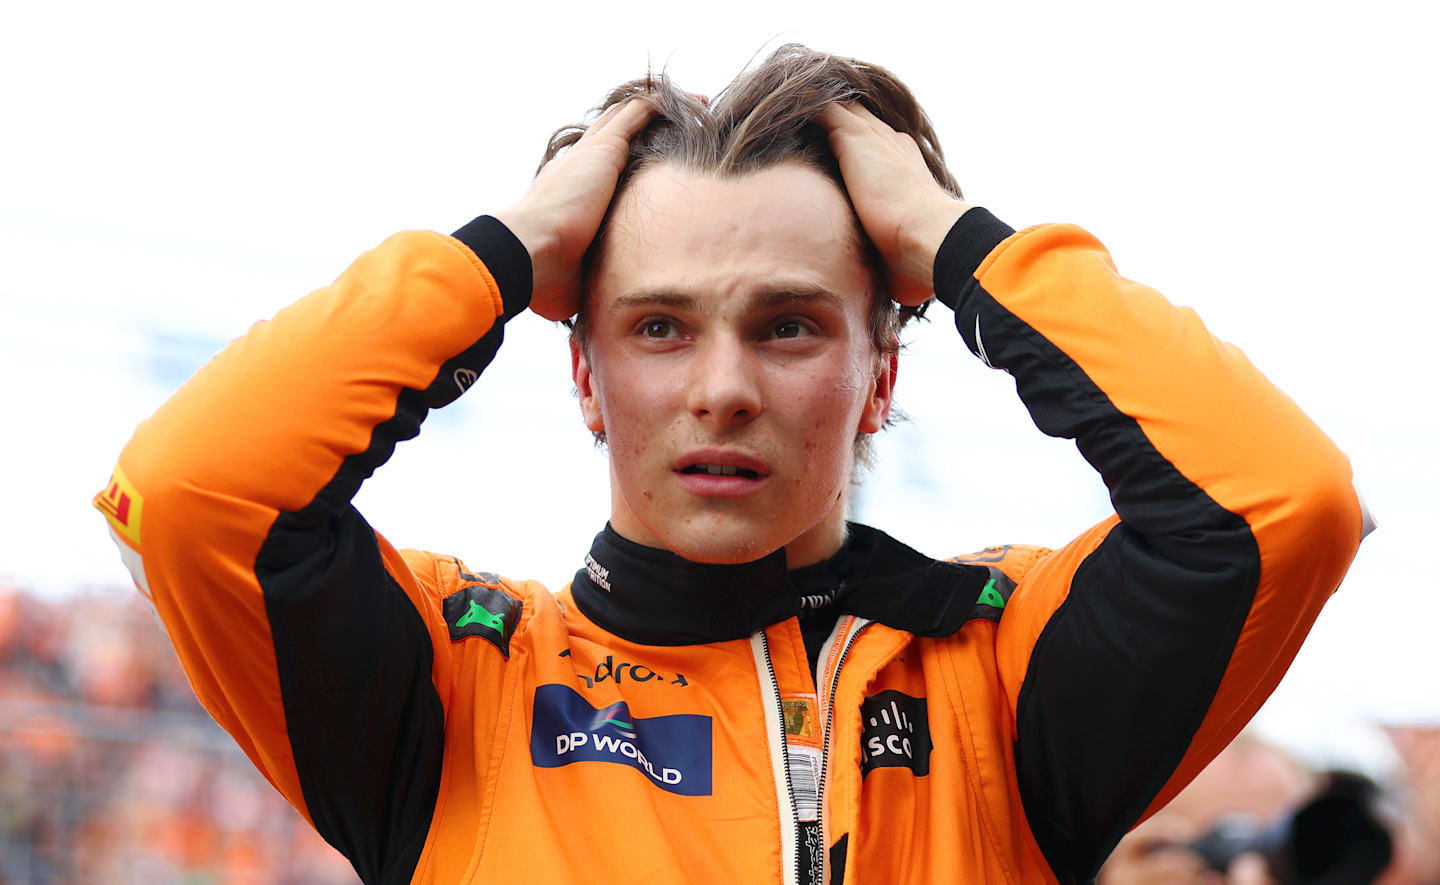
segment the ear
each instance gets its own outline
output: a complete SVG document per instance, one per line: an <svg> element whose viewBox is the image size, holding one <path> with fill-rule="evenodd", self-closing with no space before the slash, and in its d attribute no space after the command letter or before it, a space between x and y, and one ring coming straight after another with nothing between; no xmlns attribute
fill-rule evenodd
<svg viewBox="0 0 1440 885"><path fill-rule="evenodd" d="M898 375L898 353L892 353L876 359L876 372L870 395L865 406L858 429L862 432L873 434L883 428L890 412L893 399L894 386Z"/></svg>
<svg viewBox="0 0 1440 885"><path fill-rule="evenodd" d="M583 419L587 428L593 432L604 432L604 425L593 375L589 365L589 361L584 353L576 336L572 335L569 340L572 366L572 379L576 388Z"/></svg>

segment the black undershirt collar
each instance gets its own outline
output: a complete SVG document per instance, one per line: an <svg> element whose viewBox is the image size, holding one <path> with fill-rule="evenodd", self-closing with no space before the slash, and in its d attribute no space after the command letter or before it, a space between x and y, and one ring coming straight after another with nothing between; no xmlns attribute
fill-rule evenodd
<svg viewBox="0 0 1440 885"><path fill-rule="evenodd" d="M608 524L596 537L583 569L577 572L571 591L580 610L600 627L626 640L647 645L677 646L746 638L757 629L809 612L831 619L840 614L856 615L921 636L947 636L976 614L976 601L989 575L987 568L934 560L870 527L850 522L845 544L832 558L793 571L787 570L783 548L752 562L735 565L698 564L659 548L646 547L623 538Z"/></svg>

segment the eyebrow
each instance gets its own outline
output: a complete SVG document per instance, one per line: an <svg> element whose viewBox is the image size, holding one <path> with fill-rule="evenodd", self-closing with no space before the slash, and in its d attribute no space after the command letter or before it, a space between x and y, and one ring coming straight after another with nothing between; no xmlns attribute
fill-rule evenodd
<svg viewBox="0 0 1440 885"><path fill-rule="evenodd" d="M752 307L768 308L780 305L795 305L822 304L838 309L843 307L843 300L824 286L800 284L759 292L749 298ZM700 299L694 296L662 289L639 289L621 295L611 304L610 311L620 311L640 306L655 306L690 311L699 310Z"/></svg>

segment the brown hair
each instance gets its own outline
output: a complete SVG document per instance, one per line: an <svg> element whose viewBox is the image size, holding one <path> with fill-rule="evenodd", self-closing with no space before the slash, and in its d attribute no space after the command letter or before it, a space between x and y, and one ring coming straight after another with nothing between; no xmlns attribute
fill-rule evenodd
<svg viewBox="0 0 1440 885"><path fill-rule="evenodd" d="M853 59L828 55L795 43L781 46L758 65L743 72L707 104L677 87L663 71L618 86L593 112L595 117L618 103L643 95L659 110L652 122L631 140L629 158L617 184L611 210L637 173L653 164L670 163L689 171L725 178L742 176L788 162L799 162L821 172L846 194L843 178L824 129L814 120L830 102L858 101L882 121L915 140L935 181L958 198L962 191L946 167L932 124L908 88L887 69ZM914 309L892 302L881 257L855 217L856 248L873 284L869 309L869 330L876 353L889 356L898 350L898 331L911 317L923 315L926 304ZM603 251L610 221L607 213L581 264L586 293L577 316L569 325L580 347L587 346L587 305L593 270ZM573 124L555 131L539 167L579 140L589 124ZM869 463L869 436L858 434L855 453L859 463Z"/></svg>

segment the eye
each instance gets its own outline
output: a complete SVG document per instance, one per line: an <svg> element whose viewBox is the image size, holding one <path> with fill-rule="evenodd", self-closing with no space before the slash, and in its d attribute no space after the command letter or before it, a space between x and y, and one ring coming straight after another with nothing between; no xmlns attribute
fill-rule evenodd
<svg viewBox="0 0 1440 885"><path fill-rule="evenodd" d="M793 339L815 334L813 329L805 323L796 319L785 319L773 327L772 336L778 339Z"/></svg>
<svg viewBox="0 0 1440 885"><path fill-rule="evenodd" d="M643 322L640 327L640 333L645 337L650 338L661 339L677 337L679 332L674 323L669 320L658 318L652 318Z"/></svg>

